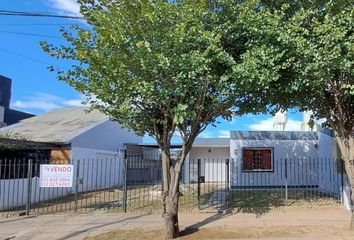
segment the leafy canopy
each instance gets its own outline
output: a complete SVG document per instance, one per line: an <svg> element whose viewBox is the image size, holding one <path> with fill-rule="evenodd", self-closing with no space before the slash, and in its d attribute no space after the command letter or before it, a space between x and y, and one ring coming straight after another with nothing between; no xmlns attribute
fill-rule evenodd
<svg viewBox="0 0 354 240"><path fill-rule="evenodd" d="M169 137L176 129L180 131L183 138L194 137L209 124L213 124L218 116L227 118L231 116L237 93L232 71L235 61L223 48L221 41L223 30L217 23L220 19L217 2L207 1L180 0L176 1L148 0L97 1L81 0L81 11L93 29L88 30L82 27L74 26L69 29L61 29L70 46L54 46L46 42L41 43L43 49L54 57L74 60L78 63L68 72L59 72L59 78L86 95L92 106L108 114L112 119L141 134L146 133L156 137L160 144L168 131Z"/></svg>
<svg viewBox="0 0 354 240"><path fill-rule="evenodd" d="M354 99L354 7L352 3L345 1L320 1L309 4L304 1L285 2L261 1L250 0L243 3L238 6L240 12L239 20L247 33L247 50L241 57L242 61L235 68L235 76L244 87L246 92L252 93L252 100L264 106L298 107L302 110L313 110L315 118L325 118L327 124L335 130L338 135L345 138L349 137L353 129ZM230 42L235 41L231 36Z"/></svg>

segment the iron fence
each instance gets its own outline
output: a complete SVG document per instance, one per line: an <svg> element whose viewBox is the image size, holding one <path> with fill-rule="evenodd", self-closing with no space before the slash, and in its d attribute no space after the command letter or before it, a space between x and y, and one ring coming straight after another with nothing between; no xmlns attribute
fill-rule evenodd
<svg viewBox="0 0 354 240"><path fill-rule="evenodd" d="M98 210L108 210L120 212L142 211L147 212L161 210L162 180L162 165L159 156L153 156L127 155L125 159L116 158L98 159L86 159L74 160L70 163L73 167L73 179L71 187L41 187L41 164L58 165L68 164L67 160L51 162L47 159L0 159L0 211L11 212L17 211L27 213L47 213L67 211L81 211L86 212ZM255 209L265 211L271 208L291 206L307 207L322 206L333 206L343 202L343 190L348 184L341 161L334 159L305 158L283 159L274 159L269 169L246 169L242 162L220 158L206 158L202 159L187 159L181 173L180 196L180 209L253 211Z"/></svg>

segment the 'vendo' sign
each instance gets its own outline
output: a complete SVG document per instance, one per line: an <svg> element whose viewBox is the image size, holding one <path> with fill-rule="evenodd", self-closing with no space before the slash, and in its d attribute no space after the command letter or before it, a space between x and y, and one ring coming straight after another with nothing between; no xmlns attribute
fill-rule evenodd
<svg viewBox="0 0 354 240"><path fill-rule="evenodd" d="M74 166L72 165L40 165L40 187L72 187Z"/></svg>

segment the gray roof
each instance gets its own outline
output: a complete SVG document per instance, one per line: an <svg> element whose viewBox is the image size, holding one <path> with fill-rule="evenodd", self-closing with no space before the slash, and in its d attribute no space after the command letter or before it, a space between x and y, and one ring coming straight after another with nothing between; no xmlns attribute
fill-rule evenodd
<svg viewBox="0 0 354 240"><path fill-rule="evenodd" d="M230 145L230 138L197 138L194 140L193 147L229 147ZM158 144L156 143L146 143L142 144L127 144L127 145L143 147L152 148L159 148ZM182 144L180 143L176 143L171 145L171 148L181 148L182 146Z"/></svg>
<svg viewBox="0 0 354 240"><path fill-rule="evenodd" d="M246 140L318 140L318 137L317 132L299 131L231 131L230 135L231 139Z"/></svg>
<svg viewBox="0 0 354 240"><path fill-rule="evenodd" d="M230 145L230 138L196 138L193 144L193 147L229 147Z"/></svg>
<svg viewBox="0 0 354 240"><path fill-rule="evenodd" d="M104 121L108 120L108 117L96 110L87 113L88 108L80 107L75 108L64 108L23 120L16 124L4 128L0 128L0 134L4 134L10 138L14 137L17 138L23 138L32 141L52 143L69 143L75 137Z"/></svg>
<svg viewBox="0 0 354 240"><path fill-rule="evenodd" d="M330 136L331 137L335 137L335 134L333 130L332 129L319 127L318 130L319 131L326 135Z"/></svg>

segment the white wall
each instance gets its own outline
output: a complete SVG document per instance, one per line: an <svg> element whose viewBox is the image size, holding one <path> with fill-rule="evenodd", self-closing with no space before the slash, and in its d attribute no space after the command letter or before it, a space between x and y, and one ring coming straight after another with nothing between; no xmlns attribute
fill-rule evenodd
<svg viewBox="0 0 354 240"><path fill-rule="evenodd" d="M84 132L83 134L79 135L72 140L72 148L78 147L79 148L93 149L116 152L124 147L124 144L131 143L142 143L142 137L136 135L133 131L129 131L123 128L117 123L108 120ZM79 157L78 155L74 157Z"/></svg>
<svg viewBox="0 0 354 240"><path fill-rule="evenodd" d="M25 206L27 201L28 187L27 177L22 179L6 179L0 180L0 211L7 210L17 207ZM32 180L31 203L41 202L59 197L64 196L73 191L71 188L39 188L39 178L35 176Z"/></svg>
<svg viewBox="0 0 354 240"><path fill-rule="evenodd" d="M191 181L196 181L197 169L197 163L198 159L201 159L201 176L205 176L205 182L225 182L226 172L226 159L230 159L230 151L229 147L193 147L190 152L189 157L189 161L186 161L185 171L191 171L192 176L191 177Z"/></svg>
<svg viewBox="0 0 354 240"><path fill-rule="evenodd" d="M315 173L316 169L316 165L308 160L318 158L318 144L317 140L247 140L231 139L230 153L231 157L230 166L231 186L239 187L258 186L284 186L286 179L288 186L307 185L313 185L317 184L318 180ZM245 147L263 148L264 147L273 149L273 170L269 172L247 172L243 171L242 153ZM286 163L288 175L285 179L285 159L287 159Z"/></svg>
<svg viewBox="0 0 354 240"><path fill-rule="evenodd" d="M74 183L76 180L76 174L78 163L80 163L79 173L80 183L79 188L79 192L86 191L96 190L109 188L115 186L121 186L123 182L123 174L124 160L122 154L115 152L98 150L94 149L73 147L72 150L72 158L74 166L75 171L74 178ZM75 191L75 185L72 190Z"/></svg>
<svg viewBox="0 0 354 240"><path fill-rule="evenodd" d="M230 158L230 148L228 147L193 147L190 152L190 159L226 159ZM210 152L208 151L210 148Z"/></svg>
<svg viewBox="0 0 354 240"><path fill-rule="evenodd" d="M319 131L318 133L319 147L319 157L325 166L320 169L321 173L324 177L320 179L319 183L319 187L325 191L332 193L338 193L338 189L340 189L341 185L341 162L337 160L338 156L337 155L337 146L335 138L332 136Z"/></svg>
<svg viewBox="0 0 354 240"><path fill-rule="evenodd" d="M81 180L79 185L78 192L97 190L110 188L123 185L123 168L124 160L123 158L119 158L116 152L102 151L92 149L80 148L72 148L73 156L72 164L74 165L73 183L71 188L39 188L39 177L32 178L31 204L53 199L75 193L77 178L78 164L79 166L79 179ZM22 179L4 179L0 180L0 211L22 206L26 206L28 187L27 178ZM74 158L78 156L83 157L78 160Z"/></svg>
<svg viewBox="0 0 354 240"><path fill-rule="evenodd" d="M338 151L336 141L334 137L330 135L320 131L318 131L319 157L322 158L328 158L337 159L338 157Z"/></svg>
<svg viewBox="0 0 354 240"><path fill-rule="evenodd" d="M347 175L345 173L341 173L344 167L340 159L340 155L336 140L334 136L330 134L329 130L320 128L318 132L319 146L319 156L323 162L326 162L326 167L323 169L321 169L323 176L328 176L321 179L320 184L320 188L329 193L340 194L342 202L347 210L351 210L351 199L350 197L351 193L350 186Z"/></svg>
<svg viewBox="0 0 354 240"><path fill-rule="evenodd" d="M136 135L133 131L129 131L123 128L117 123L108 120L86 131L72 140L72 160L77 168L77 161L80 160L80 178L82 183L79 187L79 191L87 191L97 189L102 189L120 185L122 185L123 179L123 166L124 158L122 149L125 147L125 144L132 143L138 144L142 143L142 137Z"/></svg>

